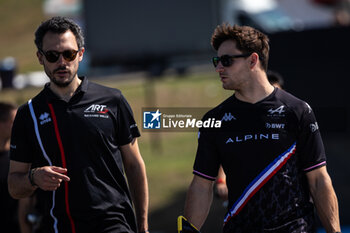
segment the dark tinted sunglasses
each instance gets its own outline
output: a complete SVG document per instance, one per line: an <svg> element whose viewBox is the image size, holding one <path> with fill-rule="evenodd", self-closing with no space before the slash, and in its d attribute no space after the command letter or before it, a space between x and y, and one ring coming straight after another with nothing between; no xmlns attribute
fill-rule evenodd
<svg viewBox="0 0 350 233"><path fill-rule="evenodd" d="M52 63L56 62L59 58L62 53L63 58L67 61L73 61L76 57L79 50L66 50L62 52L54 51L55 50L51 50L44 52L45 51L40 51L45 57L48 62Z"/></svg>
<svg viewBox="0 0 350 233"><path fill-rule="evenodd" d="M213 57L212 59L214 67L217 67L218 64L221 60L221 64L225 67L228 67L232 65L233 63L233 59L236 58L248 57L252 54L250 53L248 54L231 55L224 55L220 57Z"/></svg>

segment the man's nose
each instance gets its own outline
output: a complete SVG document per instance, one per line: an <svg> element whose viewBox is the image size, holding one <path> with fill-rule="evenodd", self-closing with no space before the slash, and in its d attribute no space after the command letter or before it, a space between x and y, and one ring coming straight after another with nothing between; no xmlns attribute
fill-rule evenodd
<svg viewBox="0 0 350 233"><path fill-rule="evenodd" d="M59 64L67 64L68 62L69 61L65 60L65 57L64 59L63 54L59 54L59 56L57 62Z"/></svg>
<svg viewBox="0 0 350 233"><path fill-rule="evenodd" d="M216 72L222 72L224 70L224 66L222 64L220 60L215 68Z"/></svg>

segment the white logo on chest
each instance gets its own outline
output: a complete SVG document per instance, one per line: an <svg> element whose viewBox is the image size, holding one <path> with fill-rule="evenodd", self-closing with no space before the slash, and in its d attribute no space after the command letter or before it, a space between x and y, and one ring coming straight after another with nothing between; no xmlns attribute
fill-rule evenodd
<svg viewBox="0 0 350 233"><path fill-rule="evenodd" d="M106 108L107 106L105 105L93 104L87 108L84 112L89 113L102 113L104 114L108 112L108 109Z"/></svg>

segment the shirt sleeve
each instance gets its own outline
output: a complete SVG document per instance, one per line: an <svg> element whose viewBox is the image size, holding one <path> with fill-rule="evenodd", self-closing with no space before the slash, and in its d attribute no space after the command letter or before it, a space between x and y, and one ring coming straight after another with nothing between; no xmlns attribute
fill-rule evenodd
<svg viewBox="0 0 350 233"><path fill-rule="evenodd" d="M119 104L118 109L117 117L118 121L117 137L119 146L120 145L125 145L129 143L135 138L140 136L140 133L136 123L134 119L132 110L126 99L125 99L123 95L121 95Z"/></svg>
<svg viewBox="0 0 350 233"><path fill-rule="evenodd" d="M299 154L303 171L308 172L320 167L326 165L326 157L323 142L321 136L320 130L313 111L311 107L305 102L303 110L301 117L300 126L300 131L298 139L297 147L299 151Z"/></svg>
<svg viewBox="0 0 350 233"><path fill-rule="evenodd" d="M32 163L34 159L34 148L37 144L35 135L34 130L33 122L31 117L29 113L29 108L27 104L25 104L18 109L13 125L12 130L11 138L10 155L10 159L20 162L28 163Z"/></svg>
<svg viewBox="0 0 350 233"><path fill-rule="evenodd" d="M218 151L216 148L215 139L215 135L216 131L212 129L205 129L201 128L198 133L198 144L196 156L194 165L193 170L193 174L200 176L203 178L214 181L217 177L218 171L220 165Z"/></svg>

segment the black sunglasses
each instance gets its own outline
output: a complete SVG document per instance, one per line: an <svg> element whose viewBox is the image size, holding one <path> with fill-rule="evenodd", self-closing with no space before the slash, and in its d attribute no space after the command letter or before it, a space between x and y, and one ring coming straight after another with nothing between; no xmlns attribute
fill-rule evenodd
<svg viewBox="0 0 350 233"><path fill-rule="evenodd" d="M62 53L63 58L67 61L73 61L76 57L79 50L66 50L62 52L54 51L55 50L50 50L45 52L41 50L40 52L45 56L46 60L50 62L51 63L57 62L57 61Z"/></svg>
<svg viewBox="0 0 350 233"><path fill-rule="evenodd" d="M233 59L236 58L248 57L252 54L250 53L248 54L231 55L223 55L220 57L213 57L212 59L214 67L217 67L218 64L221 60L221 62L224 67L228 67L232 65L233 63Z"/></svg>

